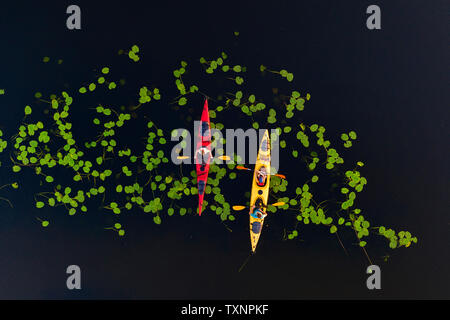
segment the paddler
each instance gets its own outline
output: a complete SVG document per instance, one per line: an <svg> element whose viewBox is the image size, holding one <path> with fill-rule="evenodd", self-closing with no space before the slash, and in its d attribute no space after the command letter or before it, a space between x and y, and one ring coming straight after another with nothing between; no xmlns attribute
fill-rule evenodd
<svg viewBox="0 0 450 320"><path fill-rule="evenodd" d="M197 161L197 163L201 163L202 164L206 162L207 161L202 161L205 160L205 156L207 156L206 159L208 159L211 155L211 151L209 150L205 147L200 147L196 152L195 156L198 160L198 158L196 157L201 156L201 161Z"/></svg>
<svg viewBox="0 0 450 320"><path fill-rule="evenodd" d="M265 185L266 175L267 177L267 172L265 166L262 166L257 172L257 185L261 187Z"/></svg>
<svg viewBox="0 0 450 320"><path fill-rule="evenodd" d="M264 219L267 215L261 207L257 207L253 206L250 208L251 216L254 217L256 219Z"/></svg>

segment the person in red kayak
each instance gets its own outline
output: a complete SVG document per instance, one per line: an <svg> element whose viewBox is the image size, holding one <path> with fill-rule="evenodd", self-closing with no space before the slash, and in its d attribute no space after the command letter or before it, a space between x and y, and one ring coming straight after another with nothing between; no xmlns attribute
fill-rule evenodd
<svg viewBox="0 0 450 320"><path fill-rule="evenodd" d="M200 147L196 152L195 156L197 160L197 163L202 164L202 167L201 169L203 172L204 168L203 170L204 165L208 162L208 158L211 157L211 151L209 150L205 147Z"/></svg>

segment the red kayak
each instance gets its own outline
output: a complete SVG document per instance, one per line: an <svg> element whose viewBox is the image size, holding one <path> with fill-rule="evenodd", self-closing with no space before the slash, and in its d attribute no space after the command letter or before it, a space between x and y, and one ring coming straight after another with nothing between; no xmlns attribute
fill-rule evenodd
<svg viewBox="0 0 450 320"><path fill-rule="evenodd" d="M208 175L210 165L211 155L211 140L210 123L208 107L208 102L206 98L203 110L200 123L196 148L195 155L197 178L198 185L199 207L199 216L202 212L202 207Z"/></svg>

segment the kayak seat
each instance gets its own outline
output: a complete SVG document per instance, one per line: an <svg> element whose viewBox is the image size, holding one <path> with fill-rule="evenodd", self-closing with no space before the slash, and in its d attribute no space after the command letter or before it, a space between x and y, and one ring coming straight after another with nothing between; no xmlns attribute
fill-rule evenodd
<svg viewBox="0 0 450 320"><path fill-rule="evenodd" d="M264 203L261 197L258 197L256 201L255 202L255 207L260 208L258 207L263 207L264 205Z"/></svg>

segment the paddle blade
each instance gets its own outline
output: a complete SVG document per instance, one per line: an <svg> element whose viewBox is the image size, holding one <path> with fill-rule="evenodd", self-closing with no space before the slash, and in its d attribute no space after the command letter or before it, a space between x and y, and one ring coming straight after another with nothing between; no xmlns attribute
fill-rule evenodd
<svg viewBox="0 0 450 320"><path fill-rule="evenodd" d="M286 179L286 176L281 174L277 174L274 176L280 177L282 179Z"/></svg>
<svg viewBox="0 0 450 320"><path fill-rule="evenodd" d="M228 156L227 156L222 155L217 158L224 161L228 161L232 159Z"/></svg>
<svg viewBox="0 0 450 320"><path fill-rule="evenodd" d="M188 159L190 158L187 156L177 156L177 159L181 160Z"/></svg>
<svg viewBox="0 0 450 320"><path fill-rule="evenodd" d="M236 169L241 170L251 170L251 169L241 166L238 165L237 167L236 165Z"/></svg>
<svg viewBox="0 0 450 320"><path fill-rule="evenodd" d="M245 206L241 206L237 205L232 207L234 209L232 210L239 211L240 211L246 208Z"/></svg>
<svg viewBox="0 0 450 320"><path fill-rule="evenodd" d="M286 203L284 202L279 202L272 204L272 206L282 206Z"/></svg>

